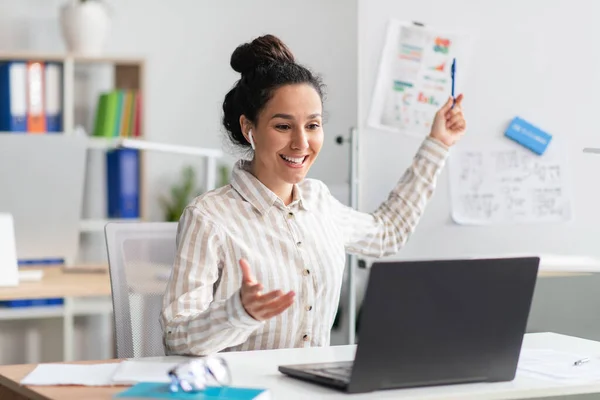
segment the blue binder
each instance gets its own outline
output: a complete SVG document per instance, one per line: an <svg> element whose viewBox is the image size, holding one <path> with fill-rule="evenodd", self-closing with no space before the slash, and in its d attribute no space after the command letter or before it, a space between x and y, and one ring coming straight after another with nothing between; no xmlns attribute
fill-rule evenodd
<svg viewBox="0 0 600 400"><path fill-rule="evenodd" d="M26 98L27 94L27 72L25 62L10 61L0 63L0 131L11 132L27 132L27 102Z"/></svg>
<svg viewBox="0 0 600 400"><path fill-rule="evenodd" d="M108 151L106 155L107 174L108 214L108 218L140 218L139 203L139 189L140 185L139 172L139 151L134 149L117 149L112 151Z"/></svg>
<svg viewBox="0 0 600 400"><path fill-rule="evenodd" d="M44 82L45 86L45 102L46 122L47 132L62 132L62 105L63 101L62 84L62 68L60 63L52 62L47 62L45 66L45 78Z"/></svg>

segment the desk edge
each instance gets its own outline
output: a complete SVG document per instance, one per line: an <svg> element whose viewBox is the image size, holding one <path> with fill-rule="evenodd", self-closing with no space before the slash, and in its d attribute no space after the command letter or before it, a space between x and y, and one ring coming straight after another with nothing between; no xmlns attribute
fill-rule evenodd
<svg viewBox="0 0 600 400"><path fill-rule="evenodd" d="M0 373L0 385L9 390L28 399L33 400L53 400L33 390L26 386L22 385L17 381L13 380L6 376Z"/></svg>

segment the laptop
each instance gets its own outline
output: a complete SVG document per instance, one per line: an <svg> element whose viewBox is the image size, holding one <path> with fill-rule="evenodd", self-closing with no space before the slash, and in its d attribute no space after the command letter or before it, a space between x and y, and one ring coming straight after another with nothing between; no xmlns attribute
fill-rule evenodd
<svg viewBox="0 0 600 400"><path fill-rule="evenodd" d="M539 257L516 257L510 258L388 262L377 262L373 264L363 304L362 317L354 361L348 362L322 363L278 366L279 371L291 377L331 387L350 393L360 393L378 390L464 383L509 381L514 379L531 306L540 261Z"/></svg>

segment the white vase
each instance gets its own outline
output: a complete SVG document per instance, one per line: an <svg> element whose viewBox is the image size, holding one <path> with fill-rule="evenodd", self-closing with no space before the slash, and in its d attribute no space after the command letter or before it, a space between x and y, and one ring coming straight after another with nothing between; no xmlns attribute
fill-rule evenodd
<svg viewBox="0 0 600 400"><path fill-rule="evenodd" d="M60 20L62 33L66 44L67 50L71 53L81 55L100 55L104 49L109 31L110 23L110 17L106 4L98 0L90 0L83 2L79 0L73 0L63 5L60 10Z"/></svg>

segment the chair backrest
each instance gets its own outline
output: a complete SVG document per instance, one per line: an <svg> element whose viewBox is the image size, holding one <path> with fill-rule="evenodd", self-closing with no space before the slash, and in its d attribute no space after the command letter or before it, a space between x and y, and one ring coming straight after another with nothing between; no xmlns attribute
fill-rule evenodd
<svg viewBox="0 0 600 400"><path fill-rule="evenodd" d="M112 294L116 348L118 358L161 356L165 354L162 337L162 330L159 319L162 306L162 298L168 281L175 255L177 223L173 222L113 222L106 225L105 230Z"/></svg>

